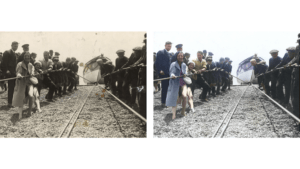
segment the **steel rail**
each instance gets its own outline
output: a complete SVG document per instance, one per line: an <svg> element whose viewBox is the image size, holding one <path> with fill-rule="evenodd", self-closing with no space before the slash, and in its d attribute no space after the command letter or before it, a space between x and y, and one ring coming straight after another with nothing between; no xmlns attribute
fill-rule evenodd
<svg viewBox="0 0 300 169"><path fill-rule="evenodd" d="M95 86L93 86L88 93L88 94L83 103L73 114L71 118L70 118L68 122L65 126L61 131L58 137L60 138L65 137L63 138L68 138L71 132L74 127L74 125L79 116L79 115L81 112L87 100L88 99L91 92L91 90L92 92ZM66 130L69 126L71 126L70 130L68 130L66 134L63 137L63 133L64 134ZM75 118L72 117L76 116L75 117ZM73 120L74 119L76 120Z"/></svg>
<svg viewBox="0 0 300 169"><path fill-rule="evenodd" d="M147 123L147 120L142 116L134 110L127 105L122 101L119 99L114 95L110 92L106 90L105 88L101 86L96 82L91 82L93 83L97 83L99 87L100 86L103 90L104 88L106 91L107 92L111 95L118 101L122 104L128 109L142 120ZM79 75L78 76L80 77L88 81L90 80L88 80L83 77Z"/></svg>
<svg viewBox="0 0 300 169"><path fill-rule="evenodd" d="M230 117L227 123L226 124L224 129L221 133L220 138L221 138L226 130L231 119L240 101L245 93L249 86L247 86L245 90L243 92L237 103L232 107L229 109L229 110L225 117L220 124L217 129L214 133L212 137L210 138L215 138L215 137L219 131L224 122L227 118L229 114L231 113L231 115L230 116ZM231 111L233 107L233 111L232 113L231 112Z"/></svg>
<svg viewBox="0 0 300 169"><path fill-rule="evenodd" d="M258 90L262 93L268 98L275 104L279 107L285 112L289 115L295 120L299 123L300 123L300 119L294 115L294 114L290 112L285 108L278 103L269 96L260 90L256 87L252 85L252 87Z"/></svg>

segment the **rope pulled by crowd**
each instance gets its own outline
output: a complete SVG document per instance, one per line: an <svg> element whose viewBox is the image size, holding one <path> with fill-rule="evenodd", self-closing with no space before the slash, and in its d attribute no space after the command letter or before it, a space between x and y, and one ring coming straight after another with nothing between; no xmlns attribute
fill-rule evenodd
<svg viewBox="0 0 300 169"><path fill-rule="evenodd" d="M266 75L267 74L273 73L280 70L285 69L289 68L288 69L296 68L300 67L300 65L292 64L294 65L290 65L285 67L276 68L271 70L264 73L262 73L256 76L256 78L262 76Z"/></svg>

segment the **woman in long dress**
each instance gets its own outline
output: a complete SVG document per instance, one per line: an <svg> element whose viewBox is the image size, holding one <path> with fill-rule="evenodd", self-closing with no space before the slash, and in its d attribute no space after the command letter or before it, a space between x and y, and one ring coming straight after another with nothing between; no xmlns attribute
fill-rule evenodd
<svg viewBox="0 0 300 169"><path fill-rule="evenodd" d="M170 66L170 77L172 77L172 79L170 79L169 84L167 96L166 101L166 106L171 107L172 107L172 110L173 114L172 119L174 119L176 118L176 114L177 104L181 102L180 95L181 95L183 90L182 87L183 85L184 87L185 83L182 77L178 78L175 77L178 76L182 76L182 74L185 78L186 70L186 65L183 61L183 53L181 52L179 52L177 56L177 61L173 62ZM186 101L186 97L182 96L183 101L182 104L182 108L183 106L181 113L184 117L185 115L185 109Z"/></svg>
<svg viewBox="0 0 300 169"><path fill-rule="evenodd" d="M29 79L29 77L24 78L24 76L33 75L34 71L34 67L30 62L30 53L28 52L26 52L24 56L24 60L23 61L18 63L16 69L16 74L18 78L16 81L16 85L15 85L12 103L13 106L18 107L19 117L20 120L22 117L23 106L24 102L25 96L26 87L28 87L29 95L28 94L29 100L29 109L28 114L31 115L32 106L33 100L33 96L31 93L33 86Z"/></svg>

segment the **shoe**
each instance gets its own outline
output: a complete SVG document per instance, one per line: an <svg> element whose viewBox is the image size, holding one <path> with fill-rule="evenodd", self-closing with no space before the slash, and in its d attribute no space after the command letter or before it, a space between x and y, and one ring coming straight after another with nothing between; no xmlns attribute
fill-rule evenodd
<svg viewBox="0 0 300 169"><path fill-rule="evenodd" d="M216 94L212 94L213 97L216 97Z"/></svg>
<svg viewBox="0 0 300 169"><path fill-rule="evenodd" d="M201 99L202 102L208 102L208 100L206 99Z"/></svg>
<svg viewBox="0 0 300 169"><path fill-rule="evenodd" d="M76 87L74 90L78 90Z"/></svg>
<svg viewBox="0 0 300 169"><path fill-rule="evenodd" d="M191 108L192 113L195 113L195 109L193 108Z"/></svg>
<svg viewBox="0 0 300 169"><path fill-rule="evenodd" d="M48 102L55 102L51 99L47 99Z"/></svg>
<svg viewBox="0 0 300 169"><path fill-rule="evenodd" d="M8 108L13 108L15 107L11 105L13 104L8 104L8 106L7 104Z"/></svg>
<svg viewBox="0 0 300 169"><path fill-rule="evenodd" d="M164 104L161 104L161 107L164 108L166 107L166 104L162 103Z"/></svg>
<svg viewBox="0 0 300 169"><path fill-rule="evenodd" d="M231 90L229 87L228 90Z"/></svg>

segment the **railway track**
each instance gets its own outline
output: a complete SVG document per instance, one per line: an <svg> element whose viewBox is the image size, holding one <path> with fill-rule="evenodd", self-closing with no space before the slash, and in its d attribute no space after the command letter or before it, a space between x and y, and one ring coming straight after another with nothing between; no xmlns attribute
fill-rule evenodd
<svg viewBox="0 0 300 169"><path fill-rule="evenodd" d="M220 124L217 129L212 136L212 138L222 138L224 133L226 130L234 113L235 113L236 109L240 102L240 101L244 95L249 86L247 86L238 100L236 104L231 107L228 112L225 116L225 117Z"/></svg>

